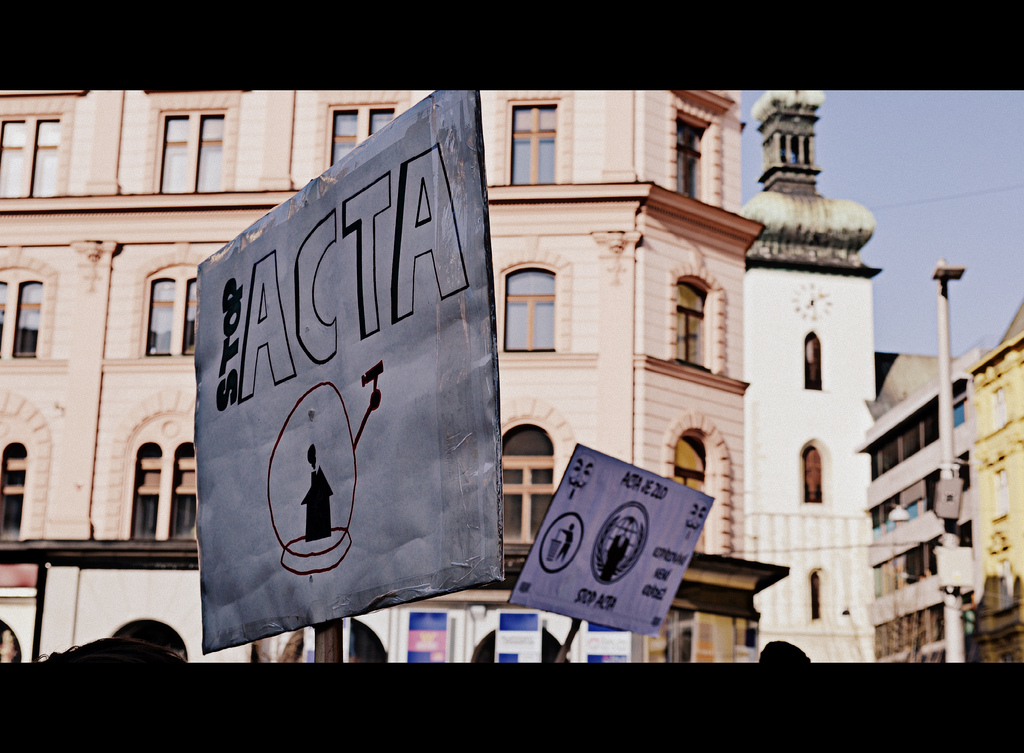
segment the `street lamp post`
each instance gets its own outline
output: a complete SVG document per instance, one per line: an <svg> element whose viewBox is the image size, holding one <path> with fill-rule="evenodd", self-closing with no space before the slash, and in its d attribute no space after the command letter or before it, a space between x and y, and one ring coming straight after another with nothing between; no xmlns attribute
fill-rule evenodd
<svg viewBox="0 0 1024 753"><path fill-rule="evenodd" d="M937 281L939 374L939 433L941 458L940 467L940 486L944 489L955 489L956 504L939 515L944 518L945 530L942 539L942 547L954 555L959 546L957 527L959 512L959 491L962 487L959 477L959 465L954 462L953 421L948 293L948 281L961 279L966 267L948 266L944 259L939 259L932 277ZM939 585L943 592L946 656L947 663L963 663L965 654L962 618L962 597L958 586ZM937 489L936 498L941 495Z"/></svg>

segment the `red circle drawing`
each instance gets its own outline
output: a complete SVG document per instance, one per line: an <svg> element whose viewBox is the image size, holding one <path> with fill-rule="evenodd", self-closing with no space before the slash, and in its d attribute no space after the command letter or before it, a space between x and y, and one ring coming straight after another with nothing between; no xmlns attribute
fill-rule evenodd
<svg viewBox="0 0 1024 753"><path fill-rule="evenodd" d="M328 571L338 566L351 548L351 537L349 530L354 505L356 482L356 458L351 423L345 402L335 385L329 382L321 382L308 389L296 402L282 426L274 446L267 469L267 500L274 532L282 549L281 564L288 571L298 575L309 575ZM333 436L343 442L320 448L322 455L328 453L343 454L342 461L349 459L345 451L351 452L351 475L352 491L347 500L342 501L342 509L347 504L347 514L343 511L338 524L331 522L330 536L307 543L305 534L288 538L282 535L275 513L275 495L272 489L272 476L275 458L282 440L300 406L308 400L318 405L330 407L334 397L340 405L344 419L343 427L347 434L347 443L344 436ZM296 499L291 496L277 504L297 504ZM311 409L309 413L311 422L316 411ZM289 461L294 464L296 459L289 455Z"/></svg>

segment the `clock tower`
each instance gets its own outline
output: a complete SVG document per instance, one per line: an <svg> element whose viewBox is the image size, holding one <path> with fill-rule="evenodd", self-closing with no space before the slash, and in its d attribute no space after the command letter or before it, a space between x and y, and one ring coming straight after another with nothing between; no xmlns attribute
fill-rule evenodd
<svg viewBox="0 0 1024 753"><path fill-rule="evenodd" d="M873 628L866 611L873 595L867 552L871 524L865 512L870 473L869 458L856 450L873 422L866 403L875 399L872 279L880 270L864 265L859 253L875 229L871 211L853 201L828 199L817 192L814 125L825 95L821 91L766 91L753 107L763 138L763 190L746 204L741 214L765 226L747 254L744 282L744 378L750 385L745 396L746 552L751 559L790 567L788 577L756 596L761 645L776 639L796 644L814 661L873 661Z"/></svg>

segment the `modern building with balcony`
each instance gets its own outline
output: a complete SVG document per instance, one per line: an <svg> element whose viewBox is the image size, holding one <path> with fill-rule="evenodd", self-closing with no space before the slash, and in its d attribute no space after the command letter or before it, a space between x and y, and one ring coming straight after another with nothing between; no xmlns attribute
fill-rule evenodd
<svg viewBox="0 0 1024 753"><path fill-rule="evenodd" d="M873 572L874 596L868 611L875 632L874 659L880 662L932 662L945 660L944 596L939 584L936 552L945 531L945 521L934 514L935 487L940 475L938 358L928 356L878 354L880 389L870 408L875 421L859 449L870 457L871 479L867 494L867 511L871 519L872 539L866 564ZM973 547L978 514L976 473L972 457L976 428L970 367L982 353L979 348L953 360L951 373L954 413L953 447L963 485L958 531L961 547ZM975 584L962 590L966 632L971 630L977 595L982 591L978 579L980 550L973 548ZM978 659L968 636L967 661Z"/></svg>

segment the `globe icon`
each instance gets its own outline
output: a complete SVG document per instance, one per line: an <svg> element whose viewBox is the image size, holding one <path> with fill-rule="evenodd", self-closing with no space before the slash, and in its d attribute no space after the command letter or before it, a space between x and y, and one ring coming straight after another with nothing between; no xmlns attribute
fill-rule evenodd
<svg viewBox="0 0 1024 753"><path fill-rule="evenodd" d="M606 521L597 537L591 560L592 572L599 581L606 583L615 582L628 572L636 562L646 541L648 526L648 517L645 509L635 501L619 507Z"/></svg>

